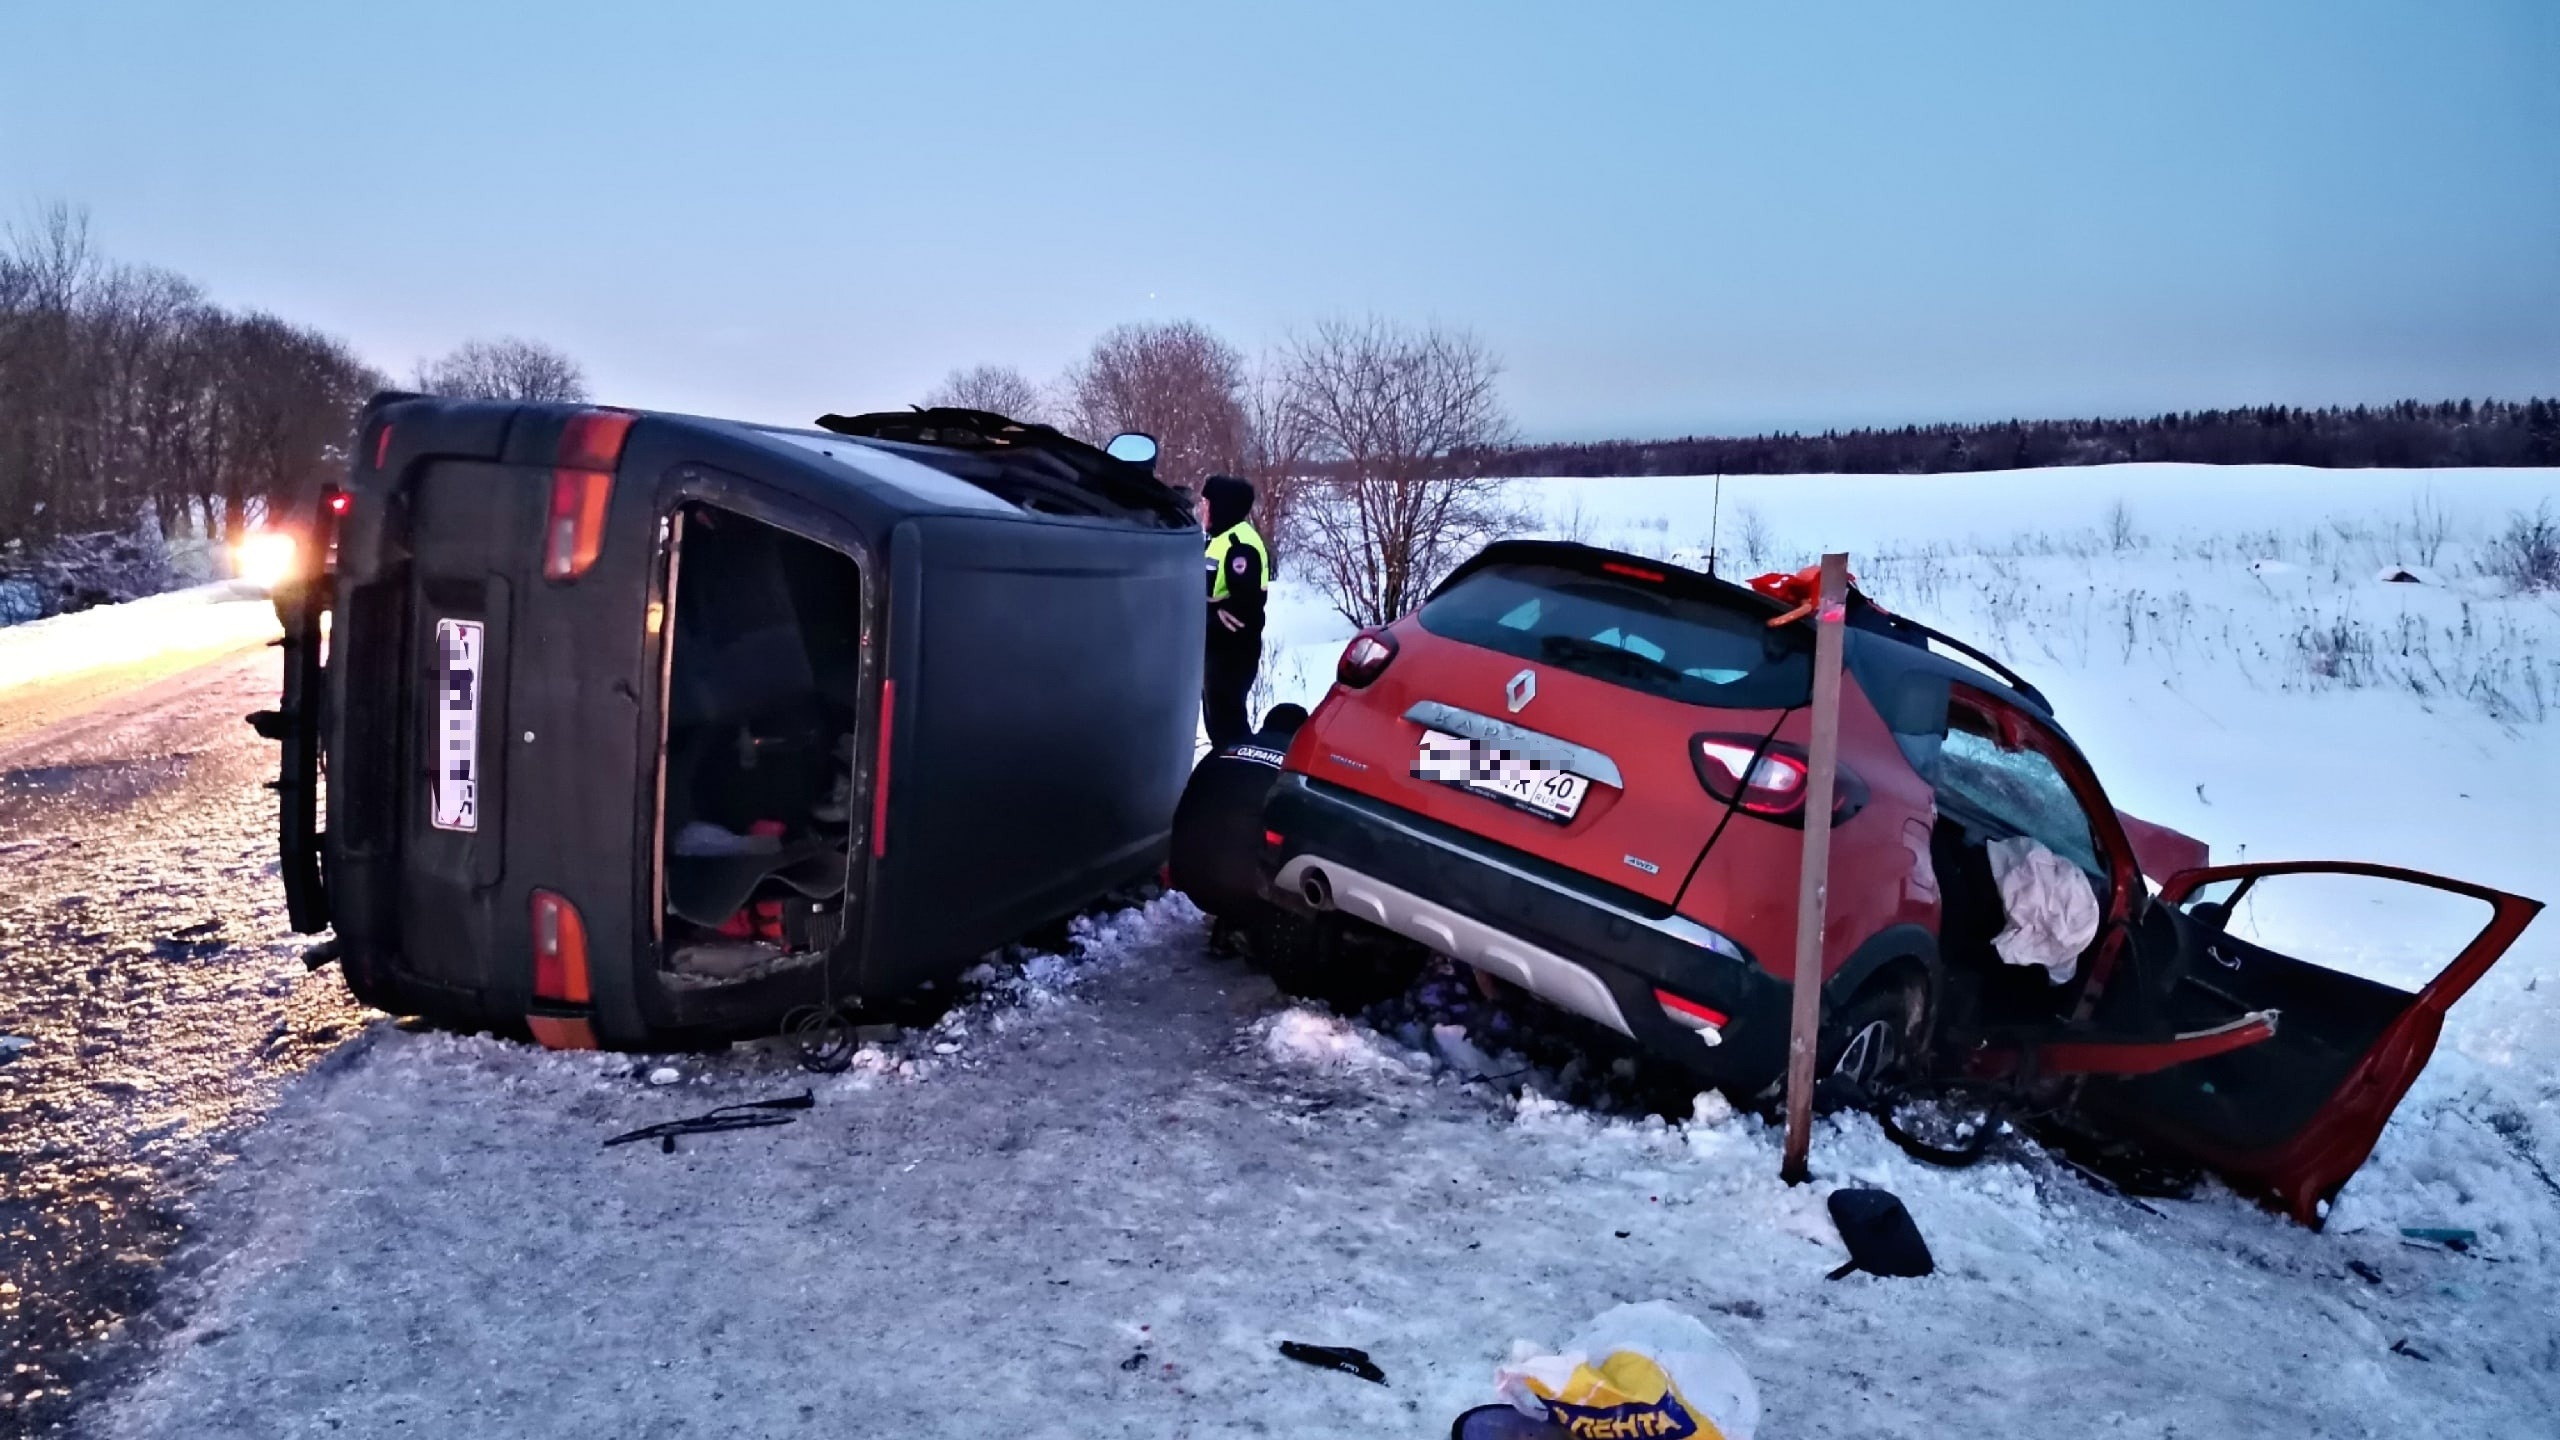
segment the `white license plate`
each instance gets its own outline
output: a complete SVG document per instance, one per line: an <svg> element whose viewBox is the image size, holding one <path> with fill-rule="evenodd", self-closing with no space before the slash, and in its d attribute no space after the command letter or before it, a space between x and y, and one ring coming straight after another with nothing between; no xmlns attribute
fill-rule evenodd
<svg viewBox="0 0 2560 1440"><path fill-rule="evenodd" d="M438 687L433 826L445 830L476 831L479 772L477 760L485 628L482 622L446 619L437 621Z"/></svg>
<svg viewBox="0 0 2560 1440"><path fill-rule="evenodd" d="M1519 805L1556 820L1569 820L1576 814L1590 783L1586 777L1478 744L1464 737L1426 729L1421 740L1414 775L1453 784Z"/></svg>

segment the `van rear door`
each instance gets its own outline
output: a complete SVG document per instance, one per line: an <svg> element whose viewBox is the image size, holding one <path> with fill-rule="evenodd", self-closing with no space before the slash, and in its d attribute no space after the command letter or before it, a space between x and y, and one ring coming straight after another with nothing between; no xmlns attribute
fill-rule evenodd
<svg viewBox="0 0 2560 1440"><path fill-rule="evenodd" d="M542 543L543 472L495 463L441 460L426 467L413 496L410 623L404 645L403 770L409 780L402 806L399 895L400 947L408 969L421 981L465 988L486 989L493 944L491 894L505 874L509 796L506 780L516 584Z"/></svg>
<svg viewBox="0 0 2560 1440"><path fill-rule="evenodd" d="M645 612L654 568L652 496L637 486L615 494L627 413L404 397L368 409L342 501L322 500L335 525L334 570L314 589L331 603L323 673L288 698L286 787L298 780L290 738L299 729L324 733L328 826L315 846L295 819L307 803L288 792L283 843L288 879L318 851L326 900L295 920L335 924L348 983L361 1000L385 1009L491 1023L525 1015L534 985L529 888L549 887L583 908L587 938L603 954L628 941L641 764L636 755ZM628 1004L628 986L597 997Z"/></svg>

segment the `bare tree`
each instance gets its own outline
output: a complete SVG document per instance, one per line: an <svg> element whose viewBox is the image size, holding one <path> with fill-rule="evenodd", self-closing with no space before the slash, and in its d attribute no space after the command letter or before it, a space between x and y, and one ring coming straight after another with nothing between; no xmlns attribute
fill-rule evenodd
<svg viewBox="0 0 2560 1440"><path fill-rule="evenodd" d="M1768 563L1776 544L1772 530L1763 512L1755 505L1746 503L1737 508L1739 526L1738 547L1745 560L1755 569Z"/></svg>
<svg viewBox="0 0 2560 1440"><path fill-rule="evenodd" d="M1308 483L1308 462L1316 447L1316 435L1306 412L1294 403L1285 357L1267 354L1254 370L1242 390L1241 401L1245 421L1240 473L1256 487L1254 523L1273 551L1274 572L1278 570L1278 554L1293 544L1298 499Z"/></svg>
<svg viewBox="0 0 2560 1440"><path fill-rule="evenodd" d="M192 283L162 270L111 262L90 244L85 215L57 205L0 236L0 580L9 583L12 609L59 610L147 591L171 579L165 544L191 527L217 540L284 498L309 494L324 475L343 468L351 416L380 379L335 340L272 317L234 314L207 301Z"/></svg>
<svg viewBox="0 0 2560 1440"><path fill-rule="evenodd" d="M590 398L583 367L564 352L540 342L511 337L469 340L437 360L419 365L414 386L424 393L443 396L535 402L581 402Z"/></svg>
<svg viewBox="0 0 2560 1440"><path fill-rule="evenodd" d="M1070 370L1062 383L1069 430L1097 444L1122 431L1145 431L1159 441L1158 474L1176 483L1195 484L1208 474L1241 469L1246 433L1243 362L1234 348L1195 321L1119 325L1099 339L1085 360Z"/></svg>
<svg viewBox="0 0 2560 1440"><path fill-rule="evenodd" d="M2104 536L2112 551L2120 554L2133 547L2139 538L2133 515L2128 505L2121 497L2110 503L2104 518Z"/></svg>
<svg viewBox="0 0 2560 1440"><path fill-rule="evenodd" d="M1288 398L1313 437L1309 456L1329 473L1297 499L1299 548L1338 610L1355 624L1381 624L1409 611L1476 543L1522 521L1510 502L1506 482L1481 473L1481 452L1510 443L1511 431L1496 390L1499 362L1471 333L1434 326L1415 328L1375 318L1328 321L1286 346L1284 365Z"/></svg>
<svg viewBox="0 0 2560 1440"><path fill-rule="evenodd" d="M990 412L1015 420L1039 423L1047 421L1049 407L1040 387L1012 366L989 364L954 370L924 398L927 407L956 407Z"/></svg>

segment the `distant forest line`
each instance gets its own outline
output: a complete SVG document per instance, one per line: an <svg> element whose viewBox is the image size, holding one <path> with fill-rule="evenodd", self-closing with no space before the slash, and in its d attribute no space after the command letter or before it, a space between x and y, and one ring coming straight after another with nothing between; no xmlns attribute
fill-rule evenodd
<svg viewBox="0 0 2560 1440"><path fill-rule="evenodd" d="M2328 468L2394 468L2560 466L2560 398L2518 401L2464 400L2312 409L2282 406L2179 412L2142 419L2010 421L1980 424L1940 424L1796 434L1530 445L1472 452L1465 458L1475 474L1528 477L1669 476L1698 474L1875 473L1920 474L2144 462L2295 465Z"/></svg>

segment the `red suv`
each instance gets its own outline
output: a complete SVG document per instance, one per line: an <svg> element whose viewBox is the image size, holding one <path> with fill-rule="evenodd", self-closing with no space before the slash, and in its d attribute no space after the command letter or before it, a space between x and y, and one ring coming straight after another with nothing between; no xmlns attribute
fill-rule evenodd
<svg viewBox="0 0 2560 1440"><path fill-rule="evenodd" d="M1848 615L1828 907L1821 1067L1871 1084L1912 1077L2014 1078L2098 1121L2186 1151L2312 1224L2365 1155L2432 1049L2442 1015L2531 920L2538 903L2459 882L2372 866L2327 863L2206 868L2202 844L2118 814L2041 693L1979 652L1853 596ZM1568 543L1502 541L1465 563L1413 614L1350 641L1331 692L1296 736L1263 813L1263 870L1279 903L1384 928L1641 1042L1734 1094L1759 1094L1779 1081L1786 1053L1810 719L1813 623L1768 594L1648 559ZM2486 901L2489 921L2443 975L2413 994L2277 954L2226 933L2229 908L2265 876L2345 871ZM1988 847L2023 836L2068 864L2096 898L2095 938L2050 970L2002 963L1992 946L2005 914Z"/></svg>

